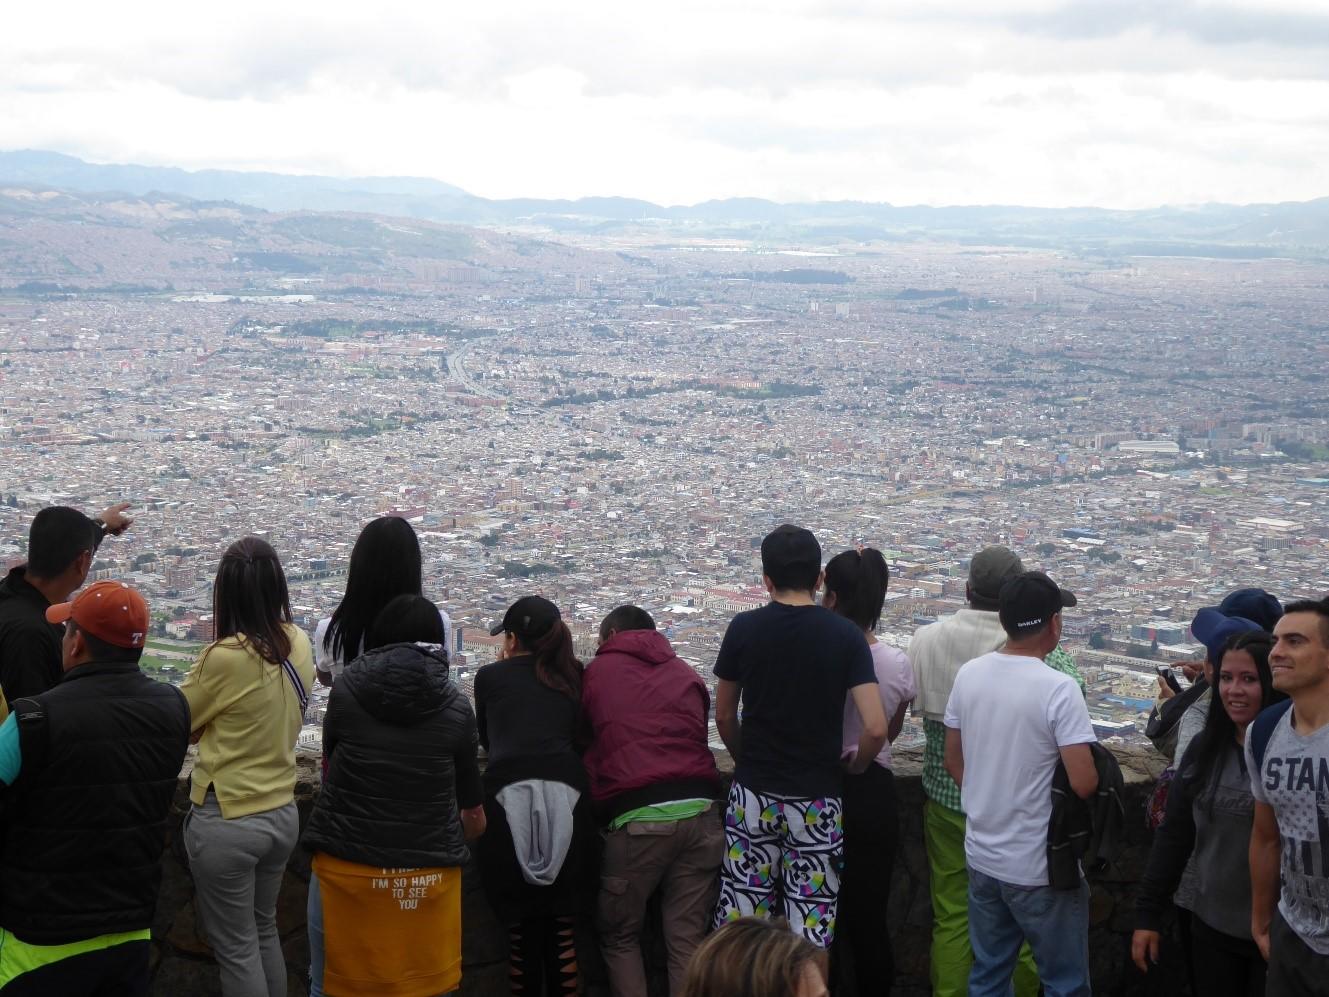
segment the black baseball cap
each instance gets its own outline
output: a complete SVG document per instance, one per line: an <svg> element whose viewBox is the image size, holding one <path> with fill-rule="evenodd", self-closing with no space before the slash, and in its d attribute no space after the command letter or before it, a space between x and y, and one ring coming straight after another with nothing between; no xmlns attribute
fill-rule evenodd
<svg viewBox="0 0 1329 997"><path fill-rule="evenodd" d="M1007 635L1014 638L1027 636L1042 629L1057 612L1078 604L1074 594L1060 587L1043 571L1026 571L1007 580L1002 586L999 596L999 619Z"/></svg>
<svg viewBox="0 0 1329 997"><path fill-rule="evenodd" d="M506 632L513 633L524 642L541 639L562 617L556 605L541 596L533 595L521 598L511 605L500 622L490 628L491 637Z"/></svg>

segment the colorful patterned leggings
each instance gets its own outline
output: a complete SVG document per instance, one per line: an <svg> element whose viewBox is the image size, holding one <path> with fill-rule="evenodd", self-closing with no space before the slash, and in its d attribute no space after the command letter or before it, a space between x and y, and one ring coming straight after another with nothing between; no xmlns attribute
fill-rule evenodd
<svg viewBox="0 0 1329 997"><path fill-rule="evenodd" d="M714 919L715 927L744 916L784 917L792 929L820 948L829 948L834 936L843 848L841 800L836 796L810 800L779 797L753 792L735 782L729 793L725 819L726 849L721 870L721 888Z"/></svg>

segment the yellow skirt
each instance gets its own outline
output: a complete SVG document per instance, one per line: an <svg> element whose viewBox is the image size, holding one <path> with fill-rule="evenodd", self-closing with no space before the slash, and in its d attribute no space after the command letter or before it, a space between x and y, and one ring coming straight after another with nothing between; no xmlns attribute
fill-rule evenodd
<svg viewBox="0 0 1329 997"><path fill-rule="evenodd" d="M328 997L430 997L456 989L461 981L461 869L454 868L383 869L347 862L319 852L311 864L319 880L323 917L325 961L323 990Z"/></svg>

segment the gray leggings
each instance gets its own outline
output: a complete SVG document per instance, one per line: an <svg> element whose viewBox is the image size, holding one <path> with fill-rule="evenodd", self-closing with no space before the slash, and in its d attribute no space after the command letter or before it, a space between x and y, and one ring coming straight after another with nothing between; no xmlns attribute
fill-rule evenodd
<svg viewBox="0 0 1329 997"><path fill-rule="evenodd" d="M204 804L192 806L184 831L184 842L195 884L195 915L215 954L220 969L223 997L285 997L288 992L287 970L276 927L276 906L285 867L299 835L299 815L294 802L269 811L225 820L214 796L209 795Z"/></svg>

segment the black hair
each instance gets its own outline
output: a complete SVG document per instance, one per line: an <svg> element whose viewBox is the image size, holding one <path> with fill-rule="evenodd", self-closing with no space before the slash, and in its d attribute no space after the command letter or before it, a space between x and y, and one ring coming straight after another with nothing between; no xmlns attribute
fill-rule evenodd
<svg viewBox="0 0 1329 997"><path fill-rule="evenodd" d="M364 647L366 651L392 643L423 643L444 646L445 633L438 607L424 596L404 594L391 599L377 615L366 633Z"/></svg>
<svg viewBox="0 0 1329 997"><path fill-rule="evenodd" d="M352 551L343 599L332 614L324 639L324 646L335 660L349 661L360 653L370 624L386 605L398 595L422 595L422 561L418 538L410 524L399 516L383 516L373 520L362 529Z"/></svg>
<svg viewBox="0 0 1329 997"><path fill-rule="evenodd" d="M80 633L91 657L90 661L112 663L138 663L143 653L143 647L125 648L110 643L77 626L72 618L66 621L66 626L71 633Z"/></svg>
<svg viewBox="0 0 1329 997"><path fill-rule="evenodd" d="M581 682L584 666L575 656L571 632L565 623L559 618L541 637L530 639L529 643L511 630L520 648L534 656L536 676L541 683L580 702Z"/></svg>
<svg viewBox="0 0 1329 997"><path fill-rule="evenodd" d="M602 642L608 639L611 632L620 632L634 630L655 630L657 625L649 613L639 607L631 605L621 605L610 612L602 621L599 628L599 637Z"/></svg>
<svg viewBox="0 0 1329 997"><path fill-rule="evenodd" d="M42 509L35 515L29 528L27 570L34 577L48 579L57 577L72 565L81 554L96 550L96 528L92 520L79 510L63 506L54 506Z"/></svg>
<svg viewBox="0 0 1329 997"><path fill-rule="evenodd" d="M1316 615L1320 618L1321 641L1325 646L1329 646L1329 597L1318 600L1298 600L1284 606L1284 616L1296 613L1311 613Z"/></svg>
<svg viewBox="0 0 1329 997"><path fill-rule="evenodd" d="M764 538L761 544L762 569L776 591L814 591L821 571L821 549L814 535L808 529L786 524L776 528Z"/></svg>
<svg viewBox="0 0 1329 997"><path fill-rule="evenodd" d="M1221 658L1216 670L1204 726L1185 753L1185 762L1178 775L1198 792L1201 786L1207 787L1208 805L1212 811L1215 784L1220 776L1224 754L1235 746L1236 726L1221 701L1220 688ZM1245 651L1255 662L1261 690L1261 710L1287 697L1274 688L1268 659L1275 639L1265 631L1248 631L1232 635L1224 644L1224 655L1230 651Z"/></svg>
<svg viewBox="0 0 1329 997"><path fill-rule="evenodd" d="M243 637L248 644L264 661L280 665L291 653L291 639L284 626L292 621L287 583L278 555L269 543L257 537L249 536L235 542L226 551L220 561L214 584L213 601L215 620L215 643L229 637Z"/></svg>
<svg viewBox="0 0 1329 997"><path fill-rule="evenodd" d="M865 631L874 631L879 623L889 580L889 569L881 552L873 548L845 550L826 563L824 584L827 592L835 594L834 612L849 619Z"/></svg>

